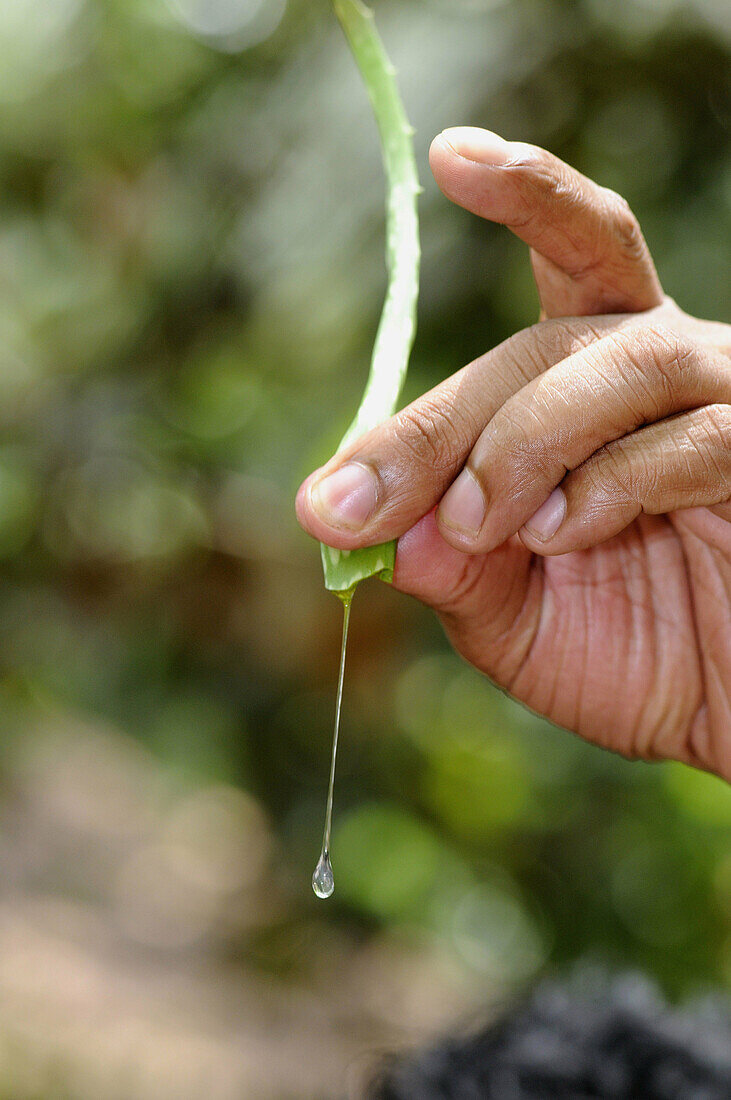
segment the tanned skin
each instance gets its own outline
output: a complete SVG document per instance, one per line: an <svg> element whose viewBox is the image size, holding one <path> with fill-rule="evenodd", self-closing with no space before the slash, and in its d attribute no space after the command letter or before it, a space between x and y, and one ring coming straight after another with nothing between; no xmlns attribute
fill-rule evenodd
<svg viewBox="0 0 731 1100"><path fill-rule="evenodd" d="M447 198L481 217L507 226L529 245L543 318L465 367L310 475L297 495L300 524L315 538L345 550L399 537L394 586L436 609L454 646L464 657L529 707L587 739L633 758L682 760L731 780L731 326L692 318L664 295L639 225L623 199L592 182L544 150L472 128L454 128L436 137L429 155L435 178Z"/></svg>

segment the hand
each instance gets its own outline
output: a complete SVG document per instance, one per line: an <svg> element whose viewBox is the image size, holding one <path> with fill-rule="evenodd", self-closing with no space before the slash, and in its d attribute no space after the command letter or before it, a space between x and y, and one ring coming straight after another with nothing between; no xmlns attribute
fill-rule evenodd
<svg viewBox="0 0 731 1100"><path fill-rule="evenodd" d="M432 145L430 164L447 197L487 219L505 224L529 244L544 318L472 363L342 452L305 481L296 500L300 522L314 536L344 550L399 537L394 586L436 609L456 650L528 706L584 737L631 757L680 759L731 779L731 327L691 318L664 296L640 229L625 202L542 150L465 127L444 132Z"/></svg>

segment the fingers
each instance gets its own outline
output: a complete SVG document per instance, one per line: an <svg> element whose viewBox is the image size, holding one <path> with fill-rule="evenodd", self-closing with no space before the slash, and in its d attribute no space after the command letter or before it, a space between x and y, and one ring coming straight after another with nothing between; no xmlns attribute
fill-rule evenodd
<svg viewBox="0 0 731 1100"><path fill-rule="evenodd" d="M436 505L459 471L486 424L509 397L542 372L595 339L609 321L594 319L574 322L544 322L524 330L460 371L393 417L346 448L305 481L298 492L296 504L299 522L313 537L343 550L373 544L400 536Z"/></svg>
<svg viewBox="0 0 731 1100"><path fill-rule="evenodd" d="M653 263L637 221L624 200L611 191L596 184L543 149L523 143L506 141L489 131L468 127L448 128L433 141L429 159L437 183L449 199L486 219L506 225L530 246L543 311L547 317L645 311L662 302L662 292Z"/></svg>
<svg viewBox="0 0 731 1100"><path fill-rule="evenodd" d="M563 495L550 496L569 471L587 467L592 455L643 427L682 411L709 405L728 405L731 388L729 359L659 326L639 325L631 318L594 318L570 323L544 322L513 337L347 448L303 483L296 503L301 524L316 538L345 550L398 537L438 505L435 522L445 542L462 553L481 556L513 537L550 498L554 508L540 514L549 525L563 520ZM530 545L541 553L563 553L552 540L549 549Z"/></svg>
<svg viewBox="0 0 731 1100"><path fill-rule="evenodd" d="M726 357L713 357L693 342L687 343L664 328L632 325L619 329L550 368L507 400L486 426L466 462L464 469L442 500L436 516L443 538L457 549L478 555L488 552L517 532L563 480L567 471L576 469L603 446L631 433L643 425L701 405L726 401L731 393L731 371Z"/></svg>
<svg viewBox="0 0 731 1100"><path fill-rule="evenodd" d="M590 548L620 533L641 513L664 514L681 509L712 506L731 501L731 404L716 404L701 408L649 426L600 450L579 468L571 472L520 532L520 538L528 550L544 555L560 554Z"/></svg>

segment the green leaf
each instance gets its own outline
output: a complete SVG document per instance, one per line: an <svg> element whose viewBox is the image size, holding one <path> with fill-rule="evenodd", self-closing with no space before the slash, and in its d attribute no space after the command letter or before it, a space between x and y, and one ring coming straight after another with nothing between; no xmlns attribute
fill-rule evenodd
<svg viewBox="0 0 731 1100"><path fill-rule="evenodd" d="M374 25L373 12L358 0L333 0L333 7L345 33L368 92L379 131L386 179L386 261L389 278L386 297L374 347L368 381L356 416L341 442L341 448L394 414L403 385L415 334L420 258L417 199L420 191L413 145L413 130L408 121L395 79L395 72ZM343 592L369 576L377 576L388 582L392 581L395 555L395 541L382 545L349 551L337 550L322 544L322 557L326 588Z"/></svg>

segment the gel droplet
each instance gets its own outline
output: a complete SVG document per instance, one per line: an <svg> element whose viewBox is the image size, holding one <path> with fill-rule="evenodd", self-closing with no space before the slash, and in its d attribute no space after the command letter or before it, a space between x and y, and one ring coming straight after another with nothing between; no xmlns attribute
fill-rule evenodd
<svg viewBox="0 0 731 1100"><path fill-rule="evenodd" d="M321 899L327 899L334 893L334 877L329 855L327 851L323 851L321 854L312 878L312 884L313 890L317 897Z"/></svg>

